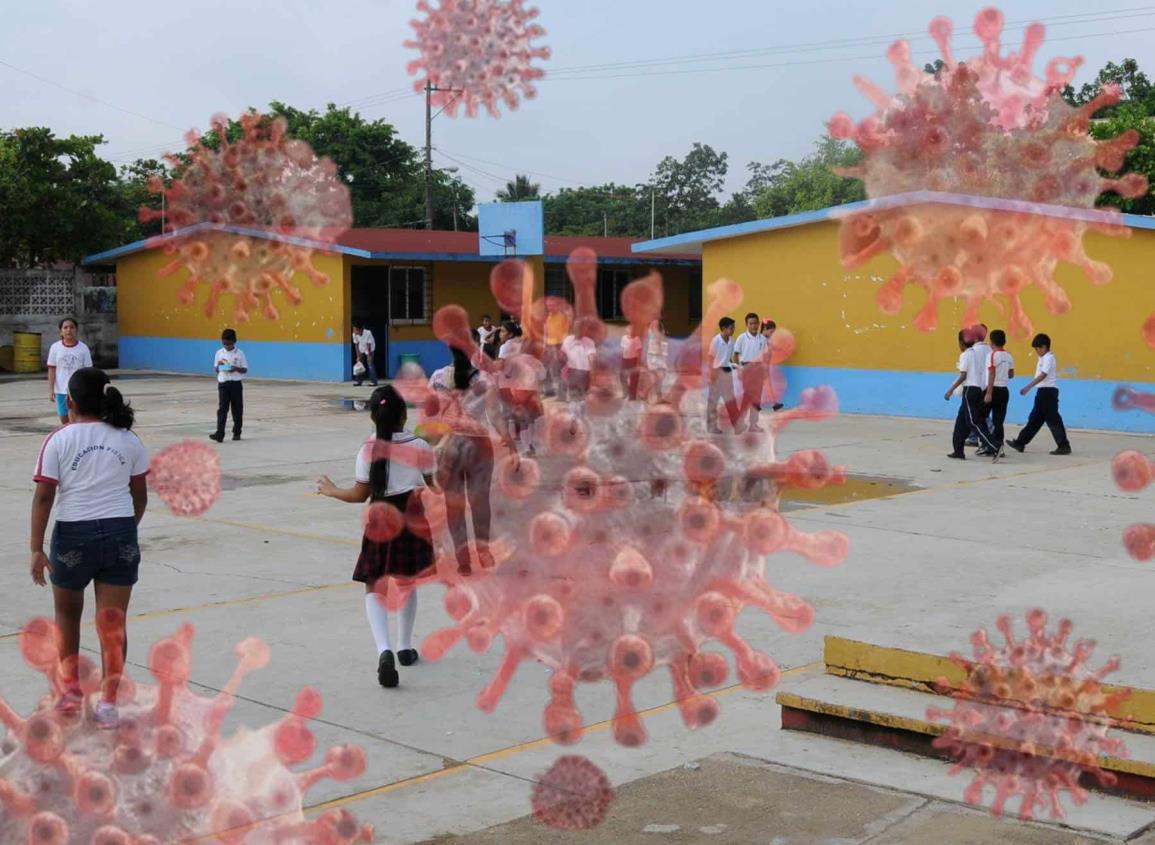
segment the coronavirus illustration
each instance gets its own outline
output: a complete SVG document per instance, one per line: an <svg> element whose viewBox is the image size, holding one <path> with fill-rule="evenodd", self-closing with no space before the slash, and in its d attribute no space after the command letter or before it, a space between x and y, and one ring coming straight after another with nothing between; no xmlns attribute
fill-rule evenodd
<svg viewBox="0 0 1155 845"><path fill-rule="evenodd" d="M1001 43L1004 16L995 8L985 8L975 18L975 32L985 47L978 57L958 61L951 48L952 25L945 17L933 20L929 30L941 49L943 66L933 74L913 63L908 42L898 40L886 53L896 72L897 91L893 96L865 78L855 77L855 84L874 106L874 114L857 123L843 112L828 124L832 137L853 140L863 152L862 164L838 172L861 179L871 200L904 193L931 192L912 204L894 208L881 202L847 216L842 223L840 250L845 268L857 267L882 252L895 256L901 267L878 291L878 303L885 313L899 313L906 286L922 287L927 301L914 320L920 330L935 329L940 301L960 297L967 303L962 325L978 322L981 303L1006 299L1011 334L1022 339L1034 330L1020 297L1030 285L1040 290L1050 313L1062 313L1070 309L1070 298L1054 277L1060 261L1075 264L1096 285L1111 281L1112 268L1086 255L1082 239L1088 228L1123 237L1131 233L1116 210L1094 208L1099 195L1110 190L1128 198L1146 194L1147 179L1136 172L1115 179L1099 172L1117 173L1140 138L1135 129L1099 142L1088 133L1093 114L1121 100L1119 86L1106 86L1095 100L1076 108L1063 100L1061 90L1072 81L1082 59L1052 58L1042 79L1033 76L1032 64L1045 36L1042 24L1028 26L1020 51L1004 53Z"/></svg>
<svg viewBox="0 0 1155 845"><path fill-rule="evenodd" d="M599 825L605 818L613 798L613 790L607 775L587 758L577 755L561 756L535 783L531 801L535 818L546 826L564 830L586 830Z"/></svg>
<svg viewBox="0 0 1155 845"><path fill-rule="evenodd" d="M982 628L972 635L973 661L954 653L951 659L967 673L967 679L956 688L944 678L938 679L939 692L955 697L954 709L928 708L927 719L949 725L933 744L957 759L951 773L972 768L974 776L963 796L970 804L985 805L988 786L993 790L990 808L994 815L1002 815L1009 800L1019 799L1019 817L1031 820L1038 809L1048 810L1052 818L1064 818L1063 793L1078 805L1087 799L1079 778L1090 777L1107 787L1115 783L1115 775L1100 768L1100 756L1126 757L1123 741L1107 735L1126 692L1106 692L1100 681L1120 666L1115 656L1097 670L1087 666L1096 644L1092 641L1069 642L1073 623L1063 618L1053 633L1047 630L1047 614L1039 608L1026 613L1028 632L1024 639L1017 639L1009 615L996 620L1005 644L996 647Z"/></svg>
<svg viewBox="0 0 1155 845"><path fill-rule="evenodd" d="M154 643L147 662L154 684L119 679L119 724L98 728L85 712L67 713L52 707L63 683L58 664L55 627L48 619L35 619L20 633L20 648L27 663L48 678L51 693L29 717L21 717L0 697L0 721L7 730L0 747L0 845L91 843L95 845L153 845L189 841L209 841L250 845L294 842L339 845L373 841L372 827L360 825L350 812L334 809L308 820L303 811L305 793L322 778L346 780L359 776L366 766L364 751L352 745L331 748L316 768L293 770L313 757L317 742L307 723L319 715L323 701L315 689L303 688L288 716L253 731L242 727L227 735L221 730L244 677L269 662L269 647L252 638L236 645L237 668L216 697L201 697L190 690L193 628L185 624L175 635ZM83 692L93 693L97 685L90 670L79 674ZM117 620L106 614L97 624L118 625L123 635L123 615Z"/></svg>
<svg viewBox="0 0 1155 845"><path fill-rule="evenodd" d="M517 0L441 0L436 7L426 0L419 0L417 8L425 17L411 21L416 39L404 42L405 47L418 50L421 57L410 62L407 68L409 75L424 74L413 83L416 91L424 91L427 85L432 86L431 103L453 117L462 106L467 117L475 117L482 106L493 116L498 117L500 103L512 110L517 108L521 99L533 99L537 93L534 81L544 77L544 71L533 63L550 57L550 48L533 44L546 33L541 26L533 22L539 11Z"/></svg>
<svg viewBox="0 0 1155 845"><path fill-rule="evenodd" d="M1145 455L1133 449L1118 454L1112 461L1112 473L1116 485L1125 492L1137 492L1148 486L1155 477L1155 464ZM1137 560L1148 561L1155 555L1155 524L1139 523L1128 527L1124 533L1123 543L1130 556Z"/></svg>
<svg viewBox="0 0 1155 845"><path fill-rule="evenodd" d="M175 516L198 516L208 510L221 495L221 471L219 453L213 448L203 444L185 441L165 448L151 457L148 480L149 486L158 494Z"/></svg>
<svg viewBox="0 0 1155 845"><path fill-rule="evenodd" d="M563 744L578 741L584 725L574 698L577 683L608 681L615 687L614 738L626 747L640 745L647 737L631 698L632 685L658 667L667 668L684 722L693 728L710 723L718 713L717 701L701 690L722 684L729 670L723 654L703 647L718 642L734 653L739 681L751 690L770 690L780 677L776 663L740 637L735 623L743 607L758 607L788 633L806 631L815 615L806 600L773 587L766 579L767 555L792 551L823 567L839 564L848 552L846 536L830 530L809 534L794 528L778 510L779 492L789 486L819 487L845 480L845 473L813 449L778 458L774 440L783 427L799 420L820 420L837 413L837 402L830 388L808 388L795 408L765 418L768 428L745 430L742 419L724 420L725 434L707 432L703 396L703 339L696 333L682 345L671 366L676 378L649 401L627 399L620 376L619 338L598 319L594 294L596 258L587 250L570 257L569 269L575 292L573 333L599 341L597 361L585 392L526 411L528 448L520 447L513 429L494 445L492 536L485 550L494 564L464 576L441 560L436 569L447 586L444 603L455 624L432 634L422 643L422 655L436 661L462 639L475 651L489 650L500 635L505 655L491 683L477 697L479 708L494 710L521 661L540 660L553 670L544 721L547 734ZM440 311L433 325L441 338L470 352L482 367L499 368L495 383L511 385L503 400L513 410L530 408L534 374L540 374L545 310L532 302L523 266L497 267L490 284L502 309L524 316L521 355L493 363L475 354L463 309ZM653 276L633 281L621 294L623 314L644 331L663 306L660 278ZM711 325L741 302L739 285L723 279L711 285L703 325Z"/></svg>
<svg viewBox="0 0 1155 845"><path fill-rule="evenodd" d="M141 220L162 220L167 235L158 240L172 260L161 269L160 276L169 276L184 268L189 275L178 297L186 304L192 304L201 285L209 289L203 313L213 316L223 295L234 296L234 318L242 323L258 311L271 320L280 316L272 296L279 291L290 304L298 305L303 297L293 278L298 273L308 276L315 285L325 285L330 278L313 265L313 254L324 251L353 223L350 194L331 159L317 157L306 142L288 137L286 120L248 111L239 120L244 135L232 141L228 136L229 121L223 114L212 117L215 145L207 145L195 130L185 137L189 150L185 157L165 156L174 168L174 180L167 187L159 176L150 180L150 190L164 196L163 210L141 208Z"/></svg>

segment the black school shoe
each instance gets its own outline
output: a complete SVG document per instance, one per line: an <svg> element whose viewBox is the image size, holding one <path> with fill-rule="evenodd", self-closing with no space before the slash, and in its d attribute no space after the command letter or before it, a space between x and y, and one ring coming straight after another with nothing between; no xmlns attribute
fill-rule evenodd
<svg viewBox="0 0 1155 845"><path fill-rule="evenodd" d="M386 650L380 655L377 674L379 683L382 687L389 688L397 687L399 683L399 676L394 663L394 653L390 650Z"/></svg>
<svg viewBox="0 0 1155 845"><path fill-rule="evenodd" d="M1008 445L1017 451L1021 453L1025 451L1025 445L1020 444L1016 439L1006 440L1006 445Z"/></svg>
<svg viewBox="0 0 1155 845"><path fill-rule="evenodd" d="M418 650L411 648L409 649L399 650L397 657L402 666L410 666L418 662L419 658Z"/></svg>
<svg viewBox="0 0 1155 845"><path fill-rule="evenodd" d="M1051 455L1059 456L1072 454L1071 446L1067 445L1061 446L1050 452Z"/></svg>
<svg viewBox="0 0 1155 845"><path fill-rule="evenodd" d="M214 433L207 436L210 437L208 438L218 443L223 443L224 439L224 433Z"/></svg>
<svg viewBox="0 0 1155 845"><path fill-rule="evenodd" d="M243 438L242 437L240 433L234 433L232 436L232 440L235 441L239 441Z"/></svg>
<svg viewBox="0 0 1155 845"><path fill-rule="evenodd" d="M947 457L952 459L965 460L966 458L965 454L961 452L953 452L947 454Z"/></svg>

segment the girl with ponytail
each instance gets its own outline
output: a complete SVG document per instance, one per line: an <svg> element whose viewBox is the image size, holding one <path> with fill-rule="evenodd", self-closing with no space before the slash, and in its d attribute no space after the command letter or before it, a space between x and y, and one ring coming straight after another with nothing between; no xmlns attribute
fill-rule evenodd
<svg viewBox="0 0 1155 845"><path fill-rule="evenodd" d="M396 687L400 681L395 662L408 667L420 658L412 643L418 595L414 589L399 613L396 658L389 632L389 615L385 602L389 578L414 579L434 564L432 534L421 500L421 489L433 486L434 452L427 442L404 430L407 414L404 398L389 384L375 390L369 401L375 431L357 455L354 486L340 489L325 475L318 480L319 493L348 503L369 502L361 550L352 578L365 584L365 608L377 649L377 680L382 687Z"/></svg>
<svg viewBox="0 0 1155 845"><path fill-rule="evenodd" d="M81 619L87 586L93 582L101 647L104 680L99 700L92 709L97 727L113 729L118 725L116 698L126 656L127 640L124 624L133 586L137 582L140 559L137 530L147 505L148 454L138 437L131 430L135 413L102 370L86 366L70 375L66 398L69 424L49 435L41 448L34 476L36 484L31 515L31 578L36 585L52 584L62 684L56 706L62 712L80 712L85 702L77 674ZM56 520L47 555L44 551L44 541L52 506L56 505Z"/></svg>

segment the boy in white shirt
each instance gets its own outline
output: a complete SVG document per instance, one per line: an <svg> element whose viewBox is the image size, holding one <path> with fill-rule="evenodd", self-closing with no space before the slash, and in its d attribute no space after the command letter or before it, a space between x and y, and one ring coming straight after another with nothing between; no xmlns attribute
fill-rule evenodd
<svg viewBox="0 0 1155 845"><path fill-rule="evenodd" d="M1010 353L1005 350L1006 336L1004 331L996 329L990 333L990 339L993 350L990 359L988 384L984 398L984 402L991 410L993 425L991 438L994 444L996 461L1002 457L1005 436L1004 423L1009 400L1009 380L1014 377L1014 360Z"/></svg>
<svg viewBox="0 0 1155 845"><path fill-rule="evenodd" d="M1021 453L1045 423L1051 431L1056 443L1056 449L1049 454L1056 455L1070 455L1071 451L1064 424L1058 409L1059 393L1057 386L1057 361L1051 349L1051 341L1048 335L1040 333L1032 339L1032 347L1039 358L1034 379L1020 390L1021 395L1027 395L1033 387L1038 386L1033 407L1026 426L1021 431L1018 437L1006 442Z"/></svg>
<svg viewBox="0 0 1155 845"><path fill-rule="evenodd" d="M226 421L231 408L233 422L233 441L241 440L243 413L243 377L248 371L246 355L236 346L237 338L236 331L227 327L221 334L222 348L215 354L214 367L218 381L218 406L216 431L208 437L219 443L223 442Z"/></svg>
<svg viewBox="0 0 1155 845"><path fill-rule="evenodd" d="M757 432L763 430L758 423L761 406L761 400L766 374L766 364L765 360L768 342L760 331L761 322L758 314L751 312L745 316L746 331L734 341L732 361L737 365L742 388L742 399L739 414L749 407L749 430Z"/></svg>
<svg viewBox="0 0 1155 845"><path fill-rule="evenodd" d="M591 373L596 354L597 347L595 341L589 336L588 322L580 320L573 325L574 334L567 335L561 345L561 353L565 360L566 377L568 398L570 402L583 402L591 384Z"/></svg>
<svg viewBox="0 0 1155 845"><path fill-rule="evenodd" d="M353 322L352 341L355 349L354 358L354 364L360 362L366 370L360 376L354 375L354 382L355 386L361 386L365 373L369 376L371 386L378 386L378 377L375 365L375 339L373 333L360 322Z"/></svg>
<svg viewBox="0 0 1155 845"><path fill-rule="evenodd" d="M984 401L985 393L990 384L989 375L990 360L992 351L987 341L988 331L986 324L977 324L970 327L969 331L975 342L972 347L972 357L973 371L966 383L965 395L970 404L972 422L974 426L969 439L974 440L979 444L977 456L994 457L997 453L991 433L990 415L992 407Z"/></svg>
<svg viewBox="0 0 1155 845"><path fill-rule="evenodd" d="M496 358L497 352L497 334L500 329L492 324L492 319L489 314L483 314L481 318L481 323L478 329L479 341L481 348L492 358Z"/></svg>
<svg viewBox="0 0 1155 845"><path fill-rule="evenodd" d="M47 358L47 363L50 399L55 403L58 417L62 425L67 425L69 421L67 403L68 383L73 373L83 368L93 366L90 350L84 343L78 340L78 323L73 317L65 317L58 326L62 340L52 343Z"/></svg>
<svg viewBox="0 0 1155 845"><path fill-rule="evenodd" d="M723 317L719 322L719 333L711 340L710 349L706 418L708 431L713 434L722 434L717 422L717 403L723 400L732 426L737 427L740 413L734 398L733 383L734 332L735 322L731 317Z"/></svg>

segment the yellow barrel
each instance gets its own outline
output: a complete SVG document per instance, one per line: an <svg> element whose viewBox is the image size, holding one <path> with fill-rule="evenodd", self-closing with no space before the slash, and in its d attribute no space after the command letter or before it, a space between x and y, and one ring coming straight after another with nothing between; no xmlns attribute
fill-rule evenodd
<svg viewBox="0 0 1155 845"><path fill-rule="evenodd" d="M14 332L14 341L13 368L15 373L36 373L42 369L41 350L41 333Z"/></svg>

